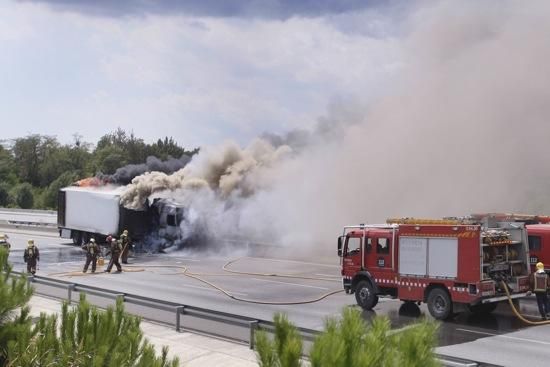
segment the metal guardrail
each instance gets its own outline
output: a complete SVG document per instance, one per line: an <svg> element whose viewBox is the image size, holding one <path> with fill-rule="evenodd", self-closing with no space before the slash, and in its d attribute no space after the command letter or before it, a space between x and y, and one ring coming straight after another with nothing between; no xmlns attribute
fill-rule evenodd
<svg viewBox="0 0 550 367"><path fill-rule="evenodd" d="M129 306L138 306L151 311L159 311L168 313L172 315L170 321L165 317L154 317L160 315L144 312L129 312L149 320L169 325L179 331L184 330L191 330L248 344L252 349L256 330L274 331L274 323L270 321L241 316L224 312L211 310L180 303L165 301L134 294L109 290L87 285L35 275L27 278L35 287L35 293L71 302L79 300L75 298L75 293L81 293L113 301L120 298ZM194 326L191 322L187 326L184 322L183 318L193 318L236 327L246 329L246 333L237 334L233 329L225 331L218 328L213 331ZM305 340L312 341L319 331L302 328L297 328ZM52 294L52 290L43 288L53 288L64 290L61 295ZM89 302L101 307L105 305L101 303L97 304L88 299ZM13 272L13 274L20 276L21 272Z"/></svg>
<svg viewBox="0 0 550 367"><path fill-rule="evenodd" d="M207 309L179 303L155 299L139 295L109 290L97 287L35 275L27 278L35 287L36 293L47 296L69 301L69 302L78 301L75 297L75 293L84 293L90 296L110 300L120 299L128 306L140 307L154 312L155 318L150 313L140 312L136 309L127 312L141 317L150 321L159 322L174 327L176 331L188 330L205 334L211 336L220 337L249 345L250 349L254 348L255 333L261 329L273 334L276 325L271 321L252 318L224 312ZM446 367L481 367L490 365L482 363L449 356L437 355L439 362ZM298 332L304 341L304 347L308 350L314 340L321 332L317 330L297 327ZM57 296L53 295L51 289L47 291L40 287L51 287L62 290L62 294ZM224 328L207 326L204 322L217 325L222 324L231 327L224 332ZM87 297L88 302L103 308L106 305L96 302ZM170 314L168 318L159 317L159 312ZM14 275L20 276L24 273L13 271ZM192 319L199 320L199 325L193 324ZM236 328L240 329L241 333L236 332ZM182 319L186 318L187 323Z"/></svg>
<svg viewBox="0 0 550 367"><path fill-rule="evenodd" d="M0 212L4 212L25 213L35 213L45 215L56 215L57 211L52 210L32 209L11 208L0 207Z"/></svg>

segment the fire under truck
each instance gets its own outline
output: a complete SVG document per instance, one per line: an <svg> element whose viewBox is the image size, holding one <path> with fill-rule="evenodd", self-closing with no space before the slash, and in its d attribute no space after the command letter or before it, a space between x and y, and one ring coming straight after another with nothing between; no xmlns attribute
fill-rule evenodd
<svg viewBox="0 0 550 367"><path fill-rule="evenodd" d="M435 319L448 319L461 312L492 312L499 302L507 299L504 283L513 298L524 297L529 287L528 279L530 271L527 233L524 222L513 220L505 221L495 216L486 216L431 220L408 218L387 220L387 224L346 226L338 241L338 254L341 259L343 286L347 293L354 293L357 303L364 309L369 310L376 306L379 296L386 296L408 302L426 302L430 313Z"/></svg>

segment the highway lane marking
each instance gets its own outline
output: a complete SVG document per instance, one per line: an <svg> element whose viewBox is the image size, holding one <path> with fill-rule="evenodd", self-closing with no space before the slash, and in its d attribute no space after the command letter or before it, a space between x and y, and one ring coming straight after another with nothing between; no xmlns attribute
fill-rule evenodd
<svg viewBox="0 0 550 367"><path fill-rule="evenodd" d="M200 262L201 260L187 258L183 258L173 257L179 260L189 261L196 262ZM176 261L177 264L181 264L183 262L181 261Z"/></svg>
<svg viewBox="0 0 550 367"><path fill-rule="evenodd" d="M545 345L550 345L550 342L538 341L540 340L526 338L516 337L504 335L478 331L459 328L455 329L458 331L462 331L472 333L480 334L490 336L500 337L514 340L518 340L528 342L532 342Z"/></svg>
<svg viewBox="0 0 550 367"><path fill-rule="evenodd" d="M286 282L271 280L255 278L252 278L252 279L265 282L270 282L274 283L290 285L295 286L311 288L319 289L324 290L329 290L329 288L323 287L314 286L308 285L298 284L294 283Z"/></svg>
<svg viewBox="0 0 550 367"><path fill-rule="evenodd" d="M245 257L247 258L259 260L265 260L277 262L290 262L303 264L314 265L329 267L333 267L340 268L340 265L333 265L317 263L307 262L294 260L290 260L276 259L270 258L250 257Z"/></svg>
<svg viewBox="0 0 550 367"><path fill-rule="evenodd" d="M341 276L332 274L315 274L313 275L327 277L337 278L341 278Z"/></svg>

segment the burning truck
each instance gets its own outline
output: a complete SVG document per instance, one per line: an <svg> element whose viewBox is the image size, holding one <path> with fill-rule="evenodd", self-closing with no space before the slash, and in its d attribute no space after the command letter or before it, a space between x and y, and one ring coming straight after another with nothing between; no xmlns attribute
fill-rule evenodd
<svg viewBox="0 0 550 367"><path fill-rule="evenodd" d="M108 234L117 235L127 228L134 242L143 243L147 238L156 244L154 250L166 248L181 243L183 236L179 225L185 217L186 211L185 207L169 199L155 199L151 202L147 201L146 205L139 209L130 209L121 204L121 196L125 190L125 186L117 186L107 185L102 187L88 186L74 186L63 188L58 192L58 215L57 219L59 232L62 238L70 238L76 246L87 243L91 237L103 242Z"/></svg>

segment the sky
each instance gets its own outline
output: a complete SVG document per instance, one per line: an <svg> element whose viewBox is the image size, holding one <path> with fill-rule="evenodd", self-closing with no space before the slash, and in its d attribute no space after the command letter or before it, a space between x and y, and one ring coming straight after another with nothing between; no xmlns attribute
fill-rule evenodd
<svg viewBox="0 0 550 367"><path fill-rule="evenodd" d="M330 1L255 0L237 1L109 1L32 0L0 3L0 117L3 139L33 133L53 135L68 143L76 132L91 142L120 126L147 140L168 134L185 147L205 148L182 170L170 178L153 174L139 178L138 184L128 188L128 202L137 205L154 190L165 190L157 194L184 202L194 214L188 217L224 236L236 231L239 235L285 244L294 253L311 254L311 249L333 256L336 238L344 225L381 222L390 217L421 217L462 216L478 212L505 212L550 214L550 86L550 2L505 0Z"/></svg>
<svg viewBox="0 0 550 367"><path fill-rule="evenodd" d="M0 2L0 87L2 140L33 134L56 136L63 143L72 143L74 134L82 135L85 141L96 142L99 137L120 127L148 141L170 135L186 148L213 145L232 139L243 145L263 133L283 134L296 129L312 129L338 105L379 96L402 66L401 49L397 39L403 35L413 2L344 0L250 0L240 1L188 0L133 1L11 0Z"/></svg>

